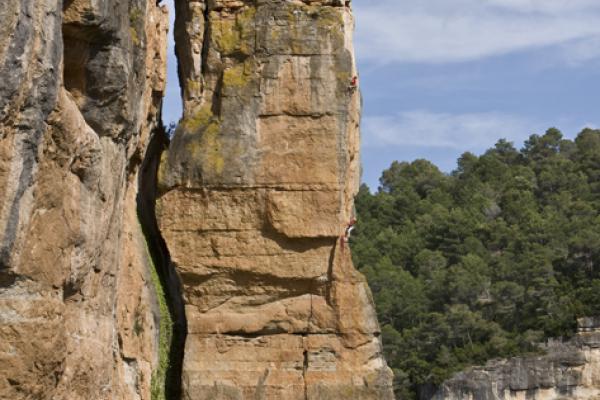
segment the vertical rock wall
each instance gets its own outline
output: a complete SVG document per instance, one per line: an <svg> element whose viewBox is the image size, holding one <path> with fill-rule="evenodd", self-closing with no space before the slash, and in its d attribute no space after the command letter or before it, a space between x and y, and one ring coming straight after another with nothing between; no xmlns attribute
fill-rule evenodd
<svg viewBox="0 0 600 400"><path fill-rule="evenodd" d="M352 200L358 186L358 128L361 96L350 84L355 72L351 35L353 24L349 1L178 1L176 37L185 113L174 139L160 161L156 210L159 226L154 225L154 171L161 140L149 141L160 132L160 108L165 76L166 11L149 0L7 0L0 10L0 198L0 399L151 399L163 397L167 350L159 332L164 301L154 287L150 252L165 264L169 262L158 228L162 231L182 283L188 326L183 373L183 395L190 399L392 399L390 372L382 358L379 331L368 286L352 266L348 246L339 239L352 216ZM175 287L174 276L163 270L163 281ZM146 245L139 218L152 236Z"/></svg>
<svg viewBox="0 0 600 400"><path fill-rule="evenodd" d="M165 82L167 12L149 0L4 0L0 9L0 210L0 399L149 399L152 373L157 363L157 299L150 281L148 254L136 215L137 173L150 136L159 124L159 110Z"/></svg>
<svg viewBox="0 0 600 400"><path fill-rule="evenodd" d="M352 267L349 248L340 238L352 216L353 200L359 181L359 134L360 94L349 84L356 73L352 43L353 19L349 1L217 0L206 1L178 0L175 35L185 113L167 152L163 154L159 171L158 223L182 282L188 327L183 369L183 390L186 399L392 399L391 374L382 356L378 325L367 281Z"/></svg>

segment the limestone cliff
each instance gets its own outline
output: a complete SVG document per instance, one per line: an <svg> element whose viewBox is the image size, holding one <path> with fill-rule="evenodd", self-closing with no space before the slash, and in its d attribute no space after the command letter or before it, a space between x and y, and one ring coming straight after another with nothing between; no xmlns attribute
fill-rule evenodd
<svg viewBox="0 0 600 400"><path fill-rule="evenodd" d="M166 63L167 12L153 0L6 0L0 10L0 272L0 399L177 399L182 392L187 399L392 399L390 372L382 358L379 331L368 286L352 266L348 247L340 238L350 219L359 176L358 130L361 97L351 79L356 75L351 37L353 22L349 1L217 0L177 0L176 41L185 111L169 150L161 155L166 142L160 118Z"/></svg>
<svg viewBox="0 0 600 400"><path fill-rule="evenodd" d="M159 115L165 76L167 13L152 0L4 0L0 9L0 220L0 399L150 399L152 374L158 367L158 300L151 282L149 259L136 214L138 172L152 133L161 125Z"/></svg>
<svg viewBox="0 0 600 400"><path fill-rule="evenodd" d="M583 318L578 321L579 329L575 337L568 342L550 341L543 350L547 354L540 356L518 357L507 360L498 360L490 362L485 367L477 367L458 374L443 384L435 394L423 396L428 399L439 400L482 400L515 399L554 400L564 399L587 400L600 400L600 318Z"/></svg>
<svg viewBox="0 0 600 400"><path fill-rule="evenodd" d="M349 248L340 238L352 217L353 201L359 182L359 133L360 95L351 82L356 74L352 44L353 19L349 1L218 0L177 2L176 43L185 114L160 165L157 219L182 283L188 328L182 376L185 399L392 399L391 374L382 356L379 329L367 282L352 266Z"/></svg>

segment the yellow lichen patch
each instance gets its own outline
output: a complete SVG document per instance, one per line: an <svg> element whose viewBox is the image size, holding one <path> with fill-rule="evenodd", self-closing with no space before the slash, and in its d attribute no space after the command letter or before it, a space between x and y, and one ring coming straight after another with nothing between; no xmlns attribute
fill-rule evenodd
<svg viewBox="0 0 600 400"><path fill-rule="evenodd" d="M239 46L240 39L237 31L234 29L235 25L235 20L215 19L212 24L213 30L213 35L217 49L223 53L233 53Z"/></svg>
<svg viewBox="0 0 600 400"><path fill-rule="evenodd" d="M160 193L164 190L168 189L168 185L166 181L167 172L168 166L168 158L169 154L167 149L161 155L159 166L157 173L157 187Z"/></svg>
<svg viewBox="0 0 600 400"><path fill-rule="evenodd" d="M343 31L344 21L343 16L340 11L336 9L328 7L324 7L319 14L319 18L317 24L320 34L322 34L326 31L331 33L334 39L340 40L344 40L344 35Z"/></svg>
<svg viewBox="0 0 600 400"><path fill-rule="evenodd" d="M307 12L308 6L304 5L290 5L287 12L288 22L289 27L290 31L290 41L289 43L292 53L297 54L301 54L304 46L304 36L302 30L299 25L300 17L303 14Z"/></svg>
<svg viewBox="0 0 600 400"><path fill-rule="evenodd" d="M189 116L183 119L181 123L186 132L191 133L196 132L204 127L209 125L213 116L210 103L201 107Z"/></svg>
<svg viewBox="0 0 600 400"><path fill-rule="evenodd" d="M135 46L139 46L140 44L140 40L137 31L134 27L130 27L129 29L131 38L133 43Z"/></svg>
<svg viewBox="0 0 600 400"><path fill-rule="evenodd" d="M346 82L346 81L349 83L351 79L350 73L346 71L338 71L336 74L336 78L341 81Z"/></svg>
<svg viewBox="0 0 600 400"><path fill-rule="evenodd" d="M246 9L241 13L236 16L236 20L235 25L236 29L240 34L241 42L241 46L240 50L246 54L250 54L253 50L249 45L253 44L251 41L254 36L255 27L254 22L256 14L256 9L252 7Z"/></svg>
<svg viewBox="0 0 600 400"><path fill-rule="evenodd" d="M318 24L319 28L328 29L326 28L341 27L344 23L343 16L341 12L334 8L326 7L320 10L319 15Z"/></svg>
<svg viewBox="0 0 600 400"><path fill-rule="evenodd" d="M336 72L336 77L339 83L341 83L343 85L349 86L352 78L350 73L345 71L340 71Z"/></svg>
<svg viewBox="0 0 600 400"><path fill-rule="evenodd" d="M224 165L224 160L222 154L221 143L219 139L220 129L220 124L217 122L212 122L203 133L201 142L203 151L204 152L203 165L205 171L214 171L215 173L220 175L223 171Z"/></svg>
<svg viewBox="0 0 600 400"><path fill-rule="evenodd" d="M129 12L129 21L130 25L129 29L131 38L134 45L138 46L141 43L139 30L141 29L141 25L143 21L143 11L137 7L133 7Z"/></svg>
<svg viewBox="0 0 600 400"><path fill-rule="evenodd" d="M276 42L280 39L281 35L281 31L275 27L271 27L269 31L269 40L274 43Z"/></svg>
<svg viewBox="0 0 600 400"><path fill-rule="evenodd" d="M211 15L213 39L218 50L222 53L228 54L238 51L246 54L250 54L254 29L254 19L256 12L256 8L250 7L239 13L232 19L223 19L218 13L214 12Z"/></svg>
<svg viewBox="0 0 600 400"><path fill-rule="evenodd" d="M210 105L205 105L199 109L189 117L184 119L181 124L187 133L198 137L192 138L186 145L186 150L192 159L199 160L205 173L211 171L217 174L222 174L224 166L224 160L222 156L222 148L219 136L220 134L220 121L213 115Z"/></svg>
<svg viewBox="0 0 600 400"><path fill-rule="evenodd" d="M291 22L290 26L293 26L295 21L299 20L300 13L306 13L310 7L304 4L288 4L287 7L287 16L288 22Z"/></svg>
<svg viewBox="0 0 600 400"><path fill-rule="evenodd" d="M142 21L143 17L143 12L140 8L136 7L134 7L130 10L129 15L130 25L134 25Z"/></svg>
<svg viewBox="0 0 600 400"><path fill-rule="evenodd" d="M225 70L223 74L223 83L224 87L231 87L240 88L244 87L248 84L251 77L252 71L251 63L245 62L246 63L238 64Z"/></svg>
<svg viewBox="0 0 600 400"><path fill-rule="evenodd" d="M212 121L200 135L198 138L195 138L186 144L186 150L189 154L191 158L200 162L204 173L208 173L212 172L219 175L223 172L224 164L224 160L222 154L222 148L219 136L220 132L220 124L216 121Z"/></svg>
<svg viewBox="0 0 600 400"><path fill-rule="evenodd" d="M251 28L250 24L254 21L256 14L256 8L250 7L245 9L240 13L236 15L236 23L239 30Z"/></svg>
<svg viewBox="0 0 600 400"><path fill-rule="evenodd" d="M298 4L289 4L287 7L287 16L292 42L291 40L290 46L293 53L302 53L308 51L307 46L306 35L317 36L320 43L325 43L329 41L327 37L337 41L344 40L343 28L344 24L343 14L339 11L337 7L328 7L312 5ZM316 32L312 28L316 27Z"/></svg>
<svg viewBox="0 0 600 400"><path fill-rule="evenodd" d="M188 95L195 95L200 93L202 88L202 84L200 80L187 79L185 88L186 88Z"/></svg>

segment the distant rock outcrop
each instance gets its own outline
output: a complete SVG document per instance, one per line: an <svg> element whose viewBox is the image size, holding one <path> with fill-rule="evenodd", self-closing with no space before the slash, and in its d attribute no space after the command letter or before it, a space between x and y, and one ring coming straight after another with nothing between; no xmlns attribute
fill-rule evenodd
<svg viewBox="0 0 600 400"><path fill-rule="evenodd" d="M483 367L475 367L456 375L442 385L435 395L426 397L427 399L442 400L478 400L517 399L552 400L566 399L587 400L600 399L600 318L580 318L578 322L578 333L569 342L551 341L543 348L546 354L541 356L517 357L506 360L491 361Z"/></svg>

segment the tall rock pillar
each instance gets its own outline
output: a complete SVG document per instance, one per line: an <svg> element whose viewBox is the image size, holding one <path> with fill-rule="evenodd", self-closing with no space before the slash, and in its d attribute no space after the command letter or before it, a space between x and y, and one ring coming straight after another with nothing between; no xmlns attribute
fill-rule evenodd
<svg viewBox="0 0 600 400"><path fill-rule="evenodd" d="M349 1L217 0L203 1L181 0L177 2L176 41L185 112L168 150L163 154L159 170L157 219L182 283L188 328L183 367L183 392L187 399L392 399L391 373L382 356L378 325L367 281L352 267L349 247L340 238L352 217L353 199L359 184L359 136L360 94L351 82L356 73L352 43L353 19Z"/></svg>

